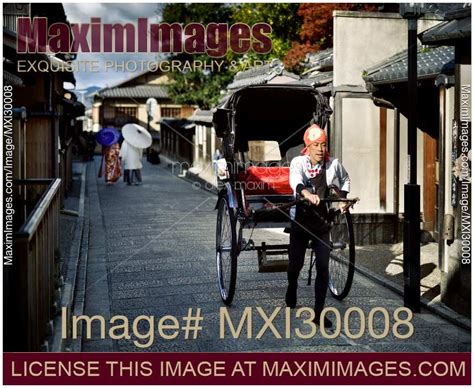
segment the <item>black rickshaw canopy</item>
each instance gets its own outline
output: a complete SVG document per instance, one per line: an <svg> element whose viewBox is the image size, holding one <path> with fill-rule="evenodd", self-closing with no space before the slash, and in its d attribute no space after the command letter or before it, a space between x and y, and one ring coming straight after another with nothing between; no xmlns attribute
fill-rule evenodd
<svg viewBox="0 0 474 388"><path fill-rule="evenodd" d="M223 137L225 143L233 148L233 152L248 152L248 141L255 140L271 140L279 142L281 152L285 153L288 149L302 144L303 132L310 124L315 123L324 128L332 111L326 98L312 86L297 84L265 84L245 87L235 92L219 107L214 111L213 122L217 137Z"/></svg>

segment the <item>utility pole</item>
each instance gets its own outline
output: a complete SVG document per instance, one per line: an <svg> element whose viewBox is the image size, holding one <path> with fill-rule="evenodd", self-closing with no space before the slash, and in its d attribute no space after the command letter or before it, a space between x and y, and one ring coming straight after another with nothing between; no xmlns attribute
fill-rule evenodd
<svg viewBox="0 0 474 388"><path fill-rule="evenodd" d="M154 117L155 112L157 107L157 100L154 98L148 98L146 102L147 120L147 130L151 135L150 126L150 122ZM150 159L150 150L148 147L146 151L147 160L149 161Z"/></svg>
<svg viewBox="0 0 474 388"><path fill-rule="evenodd" d="M418 18L422 16L423 3L402 3L400 6L400 14L408 21L408 182L404 187L404 206L405 210L404 223L403 255L404 259L403 263L404 275L404 305L409 308L414 312L420 312L420 187L417 183L417 124L416 120L417 104L417 24Z"/></svg>

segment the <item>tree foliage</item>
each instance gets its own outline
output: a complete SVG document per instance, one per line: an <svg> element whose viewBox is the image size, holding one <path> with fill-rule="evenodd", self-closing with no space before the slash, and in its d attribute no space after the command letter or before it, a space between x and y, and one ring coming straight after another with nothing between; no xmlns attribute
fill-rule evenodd
<svg viewBox="0 0 474 388"><path fill-rule="evenodd" d="M232 80L232 76L228 70L228 66L224 65L220 71L190 71L182 73L176 72L171 73L172 83L167 86L169 96L176 103L187 105L196 105L203 109L208 109L216 105L220 97L220 92L225 89L228 83ZM231 19L232 8L229 5L220 3L171 3L162 6L162 16L163 22L172 23L177 22L185 24L193 22L207 24L212 22L217 23L229 23ZM173 60L188 61L198 60L205 61L209 61L209 57L202 55L193 55L185 53L175 54L171 59Z"/></svg>
<svg viewBox="0 0 474 388"><path fill-rule="evenodd" d="M161 11L163 22L171 23L176 22L186 24L192 22L199 22L205 24L213 22L218 23L226 23L230 25L239 22L243 22L250 26L257 23L264 22L272 25L272 52L263 55L250 52L244 55L236 55L229 50L225 58L226 62L220 71L210 72L202 72L172 73L173 82L168 87L168 92L171 98L178 103L185 104L197 105L203 108L209 108L216 104L220 96L220 91L225 89L232 79L236 71L251 67L256 60L264 61L276 58L283 59L291 47L291 42L298 38L302 19L297 13L300 5L296 3L276 4L257 3L233 4L211 3L173 3L161 6ZM183 53L174 56L170 59L185 61L198 60L210 60L205 56L191 55ZM229 67L233 62L233 72Z"/></svg>
<svg viewBox="0 0 474 388"><path fill-rule="evenodd" d="M359 11L374 11L378 9L378 4L344 3L332 3L328 4L318 3L300 4L297 14L301 17L303 21L299 31L299 39L293 41L292 46L285 58L285 65L292 70L298 69L300 62L304 59L306 54L310 52L314 52L332 47L333 41L333 12L336 10Z"/></svg>
<svg viewBox="0 0 474 388"><path fill-rule="evenodd" d="M232 8L228 5L220 3L170 3L162 5L162 16L163 22L172 23L176 22L186 24L193 22L206 24L214 22L217 23L226 23L230 21L232 12Z"/></svg>
<svg viewBox="0 0 474 388"><path fill-rule="evenodd" d="M299 28L303 19L297 14L299 6L299 3L244 3L242 4L235 4L232 16L232 23L243 22L249 25L264 22L268 24L272 27L271 40L272 38L272 51L266 55L248 54L253 58L263 60L276 58L283 59L288 51L291 47L291 42L299 38Z"/></svg>
<svg viewBox="0 0 474 388"><path fill-rule="evenodd" d="M275 58L284 59L285 66L289 69L297 72L301 70L300 65L306 54L331 47L333 42L333 11L338 10L361 11L372 11L377 10L378 4L345 3L341 4L332 3L328 4L318 3L301 4L295 3L245 3L241 4L207 3L168 3L160 6L162 21L170 23L177 22L185 24L192 22L209 23L226 23L230 25L240 21L250 25L262 22L270 24L272 28L271 38L273 47L270 53L261 55L250 52L244 55L236 55L229 50L225 58L226 62L219 71L200 71L171 74L173 82L168 88L170 97L178 103L196 105L202 108L209 108L215 105L220 97L221 93L231 81L236 69L242 70L251 66L257 60L269 60ZM211 60L206 55L175 54L171 59L183 61L201 60L206 61ZM234 64L232 72L230 63Z"/></svg>
<svg viewBox="0 0 474 388"><path fill-rule="evenodd" d="M187 105L196 105L203 109L209 109L217 105L221 96L221 92L232 80L233 74L227 71L215 74L207 74L201 71L192 71L185 73L173 73L173 80L174 82L168 85L168 93L175 103Z"/></svg>

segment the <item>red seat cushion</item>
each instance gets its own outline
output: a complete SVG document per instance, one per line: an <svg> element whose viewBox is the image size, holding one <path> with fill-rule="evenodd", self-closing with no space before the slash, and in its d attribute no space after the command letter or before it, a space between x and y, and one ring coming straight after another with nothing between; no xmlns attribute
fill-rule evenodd
<svg viewBox="0 0 474 388"><path fill-rule="evenodd" d="M246 195L268 195L272 194L283 195L289 195L294 193L289 183L289 167L261 167L251 166L244 172L239 172L238 179L241 188L243 188Z"/></svg>

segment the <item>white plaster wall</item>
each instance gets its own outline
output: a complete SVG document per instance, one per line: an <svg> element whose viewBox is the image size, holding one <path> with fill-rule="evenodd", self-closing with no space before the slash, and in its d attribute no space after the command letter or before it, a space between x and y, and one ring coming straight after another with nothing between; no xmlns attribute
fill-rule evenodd
<svg viewBox="0 0 474 388"><path fill-rule="evenodd" d="M408 137L407 118L400 113L400 165L399 196L399 212L404 213L404 186L408 181ZM423 211L423 171L424 167L423 158L423 133L418 128L417 133L417 182L420 187L420 211ZM434 114L438 114L438 112L434 112Z"/></svg>
<svg viewBox="0 0 474 388"><path fill-rule="evenodd" d="M138 120L144 124L146 128L147 119L147 116L146 105L142 104L140 105L135 105L133 106L137 106L138 109L137 110Z"/></svg>
<svg viewBox="0 0 474 388"><path fill-rule="evenodd" d="M161 118L160 114L160 110L157 106L157 108L155 111L154 117L150 120L150 130L153 131L158 131L158 133L160 129L160 125L156 122ZM138 119L146 125L147 121L147 113L146 104L141 104L139 105L138 106Z"/></svg>
<svg viewBox="0 0 474 388"><path fill-rule="evenodd" d="M368 99L354 99L344 98L342 105L342 152L344 165L350 170L352 185L351 195L362 198L356 209L356 213L381 212L393 212L394 148L393 110L387 110L387 206L384 210L380 207L379 192L379 181L380 177L379 164L380 157L379 142L380 131L379 124L380 117L378 108ZM334 79L333 83L334 87L352 85L366 86L362 76L364 70L381 62L407 48L407 22L399 14L334 11ZM401 117L400 130L400 169L399 192L399 211L403 213L403 187L407 179L407 152L406 119ZM418 131L418 182L422 187L423 175L423 139L421 131ZM418 20L418 31L421 32L441 21L436 20ZM421 210L423 207L422 188L421 186ZM360 128L364 128L363 134Z"/></svg>
<svg viewBox="0 0 474 388"><path fill-rule="evenodd" d="M386 140L386 206L385 211L389 213L394 213L394 189L395 155L394 149L395 141L395 129L394 125L395 113L393 109L387 109L387 117Z"/></svg>
<svg viewBox="0 0 474 388"><path fill-rule="evenodd" d="M332 96L328 98L329 105L333 112L329 117L328 123L326 129L329 127L329 131L334 131L335 114L334 105L334 97ZM328 135L330 135L329 132Z"/></svg>
<svg viewBox="0 0 474 388"><path fill-rule="evenodd" d="M100 118L100 108L102 105L102 103L94 102L92 108L92 118L93 124L99 124Z"/></svg>
<svg viewBox="0 0 474 388"><path fill-rule="evenodd" d="M161 116L161 112L159 108L159 106L156 107L158 108L156 108L152 119L150 123L151 128L155 131L160 132L160 124L156 123L160 120Z"/></svg>
<svg viewBox="0 0 474 388"><path fill-rule="evenodd" d="M379 189L380 167L380 132L379 128L380 112L379 108L374 105L370 99L356 98L344 98L342 104L343 113L342 120L342 134L343 163L351 178L351 197L359 197L361 200L355 209L357 213L394 212L394 184L395 162L394 145L395 139L394 110L387 110L387 164L386 209L380 207ZM408 181L407 118L400 114L400 137L399 178L399 212L404 213L404 186ZM420 205L423 210L423 132L417 129L417 182L420 186Z"/></svg>
<svg viewBox="0 0 474 388"><path fill-rule="evenodd" d="M379 163L379 108L374 105L372 100L363 98L344 98L342 102L343 115L342 118L342 146L343 152L342 157L344 166L348 172L351 178L351 190L350 197L359 197L360 201L356 206L355 213L366 213L379 212L379 178L380 174Z"/></svg>
<svg viewBox="0 0 474 388"><path fill-rule="evenodd" d="M361 76L364 70L381 62L399 52L407 49L407 21L401 18L399 14L391 13L377 13L334 11L334 86L347 85L366 85ZM436 20L418 20L418 29L419 33L440 22Z"/></svg>

